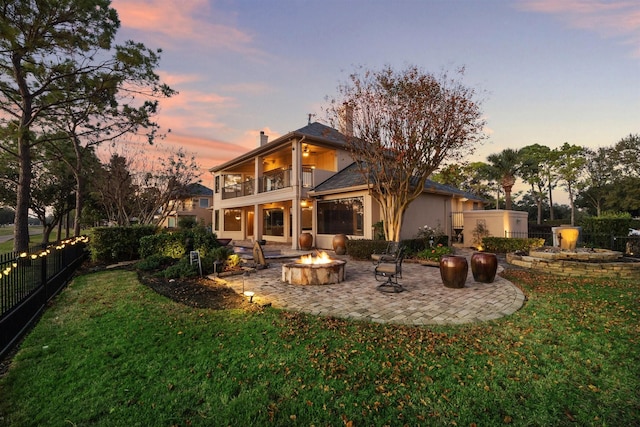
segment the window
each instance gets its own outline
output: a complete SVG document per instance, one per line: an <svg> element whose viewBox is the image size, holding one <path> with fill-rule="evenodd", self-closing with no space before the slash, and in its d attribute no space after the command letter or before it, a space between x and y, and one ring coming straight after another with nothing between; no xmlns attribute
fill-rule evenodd
<svg viewBox="0 0 640 427"><path fill-rule="evenodd" d="M241 210L237 209L229 209L225 210L224 217L224 231L241 231Z"/></svg>
<svg viewBox="0 0 640 427"><path fill-rule="evenodd" d="M215 182L214 189L215 193L219 193L220 191L220 176L218 175L219 176L215 176Z"/></svg>
<svg viewBox="0 0 640 427"><path fill-rule="evenodd" d="M317 217L318 219L318 234L344 234L361 236L364 235L363 230L364 219L363 204L363 197L355 197L333 200L323 201L319 201L317 205L318 209Z"/></svg>
<svg viewBox="0 0 640 427"><path fill-rule="evenodd" d="M219 224L220 226L220 210L215 210L214 217L214 229L215 231L219 231L220 229Z"/></svg>
<svg viewBox="0 0 640 427"><path fill-rule="evenodd" d="M209 206L209 199L207 198L200 198L199 201L199 207L202 208L208 208Z"/></svg>
<svg viewBox="0 0 640 427"><path fill-rule="evenodd" d="M301 210L301 226L302 230L312 230L313 222L313 208L311 207L303 207Z"/></svg>
<svg viewBox="0 0 640 427"><path fill-rule="evenodd" d="M168 217L168 227L171 228L175 228L176 226L176 219L173 217Z"/></svg>
<svg viewBox="0 0 640 427"><path fill-rule="evenodd" d="M279 208L274 209L265 209L263 212L263 229L264 235L275 236L284 236L284 211Z"/></svg>

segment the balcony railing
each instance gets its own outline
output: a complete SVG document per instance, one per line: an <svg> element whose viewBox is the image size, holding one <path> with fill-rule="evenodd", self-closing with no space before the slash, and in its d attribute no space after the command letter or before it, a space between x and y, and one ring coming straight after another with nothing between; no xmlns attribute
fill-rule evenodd
<svg viewBox="0 0 640 427"><path fill-rule="evenodd" d="M259 192L266 192L278 190L284 188L291 187L291 169L284 169L265 173L260 179L260 185Z"/></svg>
<svg viewBox="0 0 640 427"><path fill-rule="evenodd" d="M304 188L312 188L313 186L313 169L311 168L306 168L306 167L302 169L302 184Z"/></svg>
<svg viewBox="0 0 640 427"><path fill-rule="evenodd" d="M224 187L222 193L222 199L228 199L250 195L254 194L254 180L249 180L244 182L236 184L229 185Z"/></svg>

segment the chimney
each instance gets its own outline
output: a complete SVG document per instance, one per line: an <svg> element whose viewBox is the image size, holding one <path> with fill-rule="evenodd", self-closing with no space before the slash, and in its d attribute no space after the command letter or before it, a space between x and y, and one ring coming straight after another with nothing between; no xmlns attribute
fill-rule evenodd
<svg viewBox="0 0 640 427"><path fill-rule="evenodd" d="M260 131L260 146L263 146L267 144L268 142L268 135L265 135L264 131Z"/></svg>
<svg viewBox="0 0 640 427"><path fill-rule="evenodd" d="M353 137L353 106L349 105L348 103L344 103L341 112L339 120L339 125L340 129L339 129L341 133L348 137Z"/></svg>

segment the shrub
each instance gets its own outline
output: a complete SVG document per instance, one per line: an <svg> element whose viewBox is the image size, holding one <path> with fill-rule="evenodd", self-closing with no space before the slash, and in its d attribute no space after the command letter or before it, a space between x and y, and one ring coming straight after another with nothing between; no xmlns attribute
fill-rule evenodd
<svg viewBox="0 0 640 427"><path fill-rule="evenodd" d="M606 212L598 217L586 217L582 219L581 224L583 228L585 240L588 240L587 244L597 247L609 247L611 236L627 236L633 223L630 213L610 212Z"/></svg>
<svg viewBox="0 0 640 427"><path fill-rule="evenodd" d="M189 259L186 257L180 259L177 263L165 269L161 274L163 276L168 279L185 278L194 277L199 275L198 266L195 264L191 265Z"/></svg>
<svg viewBox="0 0 640 427"><path fill-rule="evenodd" d="M382 240L358 239L349 239L346 243L347 252L353 259L360 260L369 260L372 253L383 253L389 242Z"/></svg>
<svg viewBox="0 0 640 427"><path fill-rule="evenodd" d="M521 251L528 251L540 247L544 245L545 240L541 238L514 238L492 237L483 237L482 242L484 250L488 252L503 253Z"/></svg>
<svg viewBox="0 0 640 427"><path fill-rule="evenodd" d="M452 254L454 252L452 247L439 244L432 248L427 248L417 254L417 258L432 261L440 261L440 258L444 255Z"/></svg>
<svg viewBox="0 0 640 427"><path fill-rule="evenodd" d="M145 236L153 235L158 228L154 226L128 226L126 227L97 227L91 230L90 247L92 260L95 262L117 262L138 259L140 256L140 239Z"/></svg>
<svg viewBox="0 0 640 427"><path fill-rule="evenodd" d="M162 232L151 236L144 237L141 242L141 257L147 257L153 254L161 254L178 259L188 254L188 251L199 250L201 257L206 256L207 253L219 246L216 235L204 227L195 227L195 228L172 231L163 230Z"/></svg>
<svg viewBox="0 0 640 427"><path fill-rule="evenodd" d="M160 254L154 254L140 261L135 265L137 269L144 271L152 271L166 268L175 262L174 258Z"/></svg>

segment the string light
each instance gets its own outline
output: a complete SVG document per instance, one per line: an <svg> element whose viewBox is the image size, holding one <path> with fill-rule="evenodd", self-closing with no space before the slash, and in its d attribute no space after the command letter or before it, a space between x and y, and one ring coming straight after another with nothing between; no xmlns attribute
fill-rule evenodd
<svg viewBox="0 0 640 427"><path fill-rule="evenodd" d="M88 243L90 239L86 236L77 237L68 239L61 242L56 246L50 246L43 250L38 253L33 253L23 252L18 255L18 258L24 259L29 258L33 260L37 259L39 257L45 257L48 255L50 255L53 249L58 250L64 249L67 244L72 245L79 243ZM0 275L9 276L12 270L16 269L18 266L18 262L14 262L3 270Z"/></svg>

